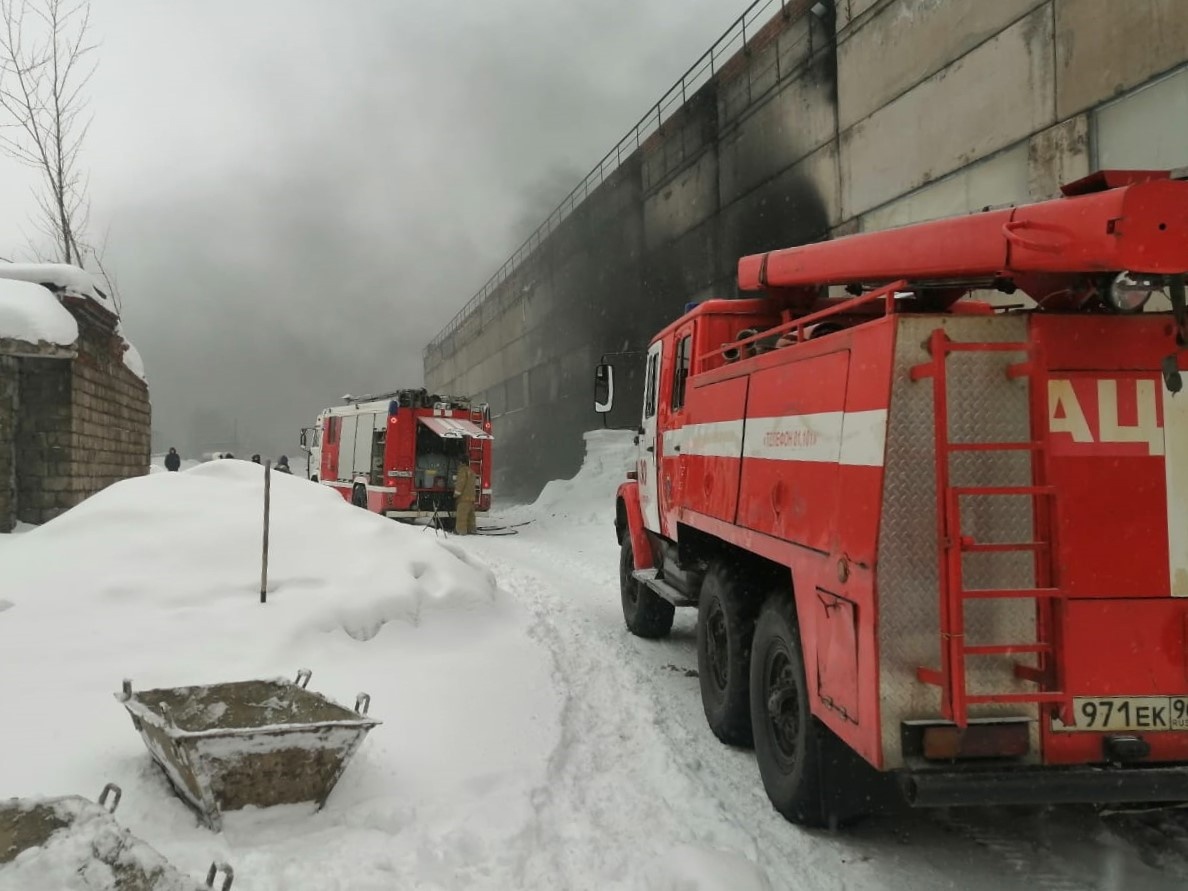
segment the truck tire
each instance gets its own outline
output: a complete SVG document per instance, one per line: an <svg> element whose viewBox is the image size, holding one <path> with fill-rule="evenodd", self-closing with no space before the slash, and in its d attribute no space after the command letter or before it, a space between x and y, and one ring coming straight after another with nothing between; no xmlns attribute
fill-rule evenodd
<svg viewBox="0 0 1188 891"><path fill-rule="evenodd" d="M750 659L756 609L754 602L748 598L741 576L723 561L714 561L710 566L701 589L698 607L697 640L698 673L704 711L711 730L723 743L748 747L752 745L750 686Z"/></svg>
<svg viewBox="0 0 1188 891"><path fill-rule="evenodd" d="M627 628L636 636L649 639L661 638L669 634L673 623L675 607L639 581L633 577L634 561L630 534L623 536L620 559L620 579L622 608Z"/></svg>
<svg viewBox="0 0 1188 891"><path fill-rule="evenodd" d="M822 737L826 732L811 714L802 650L795 621L793 600L788 593L771 596L763 606L755 627L750 672L750 700L755 753L763 785L775 809L792 822L808 826L820 827L828 825L822 778Z"/></svg>

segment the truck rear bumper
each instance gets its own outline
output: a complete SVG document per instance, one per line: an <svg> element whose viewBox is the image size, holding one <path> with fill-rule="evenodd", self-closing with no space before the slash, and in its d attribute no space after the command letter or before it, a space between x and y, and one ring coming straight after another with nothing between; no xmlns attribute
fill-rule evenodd
<svg viewBox="0 0 1188 891"><path fill-rule="evenodd" d="M1021 768L904 772L899 777L901 791L909 804L918 807L1087 803L1091 804L1188 801L1188 765L1133 767L1082 766L1070 767L1025 767Z"/></svg>

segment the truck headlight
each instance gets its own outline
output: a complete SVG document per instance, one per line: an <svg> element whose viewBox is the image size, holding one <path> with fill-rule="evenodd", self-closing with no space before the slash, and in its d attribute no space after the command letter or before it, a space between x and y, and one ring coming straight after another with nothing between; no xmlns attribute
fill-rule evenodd
<svg viewBox="0 0 1188 891"><path fill-rule="evenodd" d="M1140 311L1155 292L1161 290L1163 285L1161 277L1127 272L1123 271L1114 278L1109 287L1106 295L1108 304L1118 312L1131 313Z"/></svg>

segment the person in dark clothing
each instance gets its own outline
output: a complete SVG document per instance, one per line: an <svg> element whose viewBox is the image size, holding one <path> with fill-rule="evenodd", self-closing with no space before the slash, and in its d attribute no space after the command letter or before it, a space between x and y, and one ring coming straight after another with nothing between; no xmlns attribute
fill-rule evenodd
<svg viewBox="0 0 1188 891"><path fill-rule="evenodd" d="M168 453L165 458L165 467L167 471L175 472L179 471L181 461L180 456L174 447L170 447Z"/></svg>
<svg viewBox="0 0 1188 891"><path fill-rule="evenodd" d="M274 469L279 472L290 474L291 470L289 466L287 457L283 455L279 457L279 458Z"/></svg>

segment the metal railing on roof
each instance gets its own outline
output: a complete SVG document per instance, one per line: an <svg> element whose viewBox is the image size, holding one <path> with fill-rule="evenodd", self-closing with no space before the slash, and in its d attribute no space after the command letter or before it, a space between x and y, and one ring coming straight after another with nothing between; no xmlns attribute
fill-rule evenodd
<svg viewBox="0 0 1188 891"><path fill-rule="evenodd" d="M802 0L754 0L717 40L648 111L560 203L539 226L496 271L481 288L423 350L426 356L452 335L552 232L611 174L654 133L702 86L714 78L721 63L747 48L749 40L774 16L776 7L786 16L793 7L801 11L807 4Z"/></svg>

